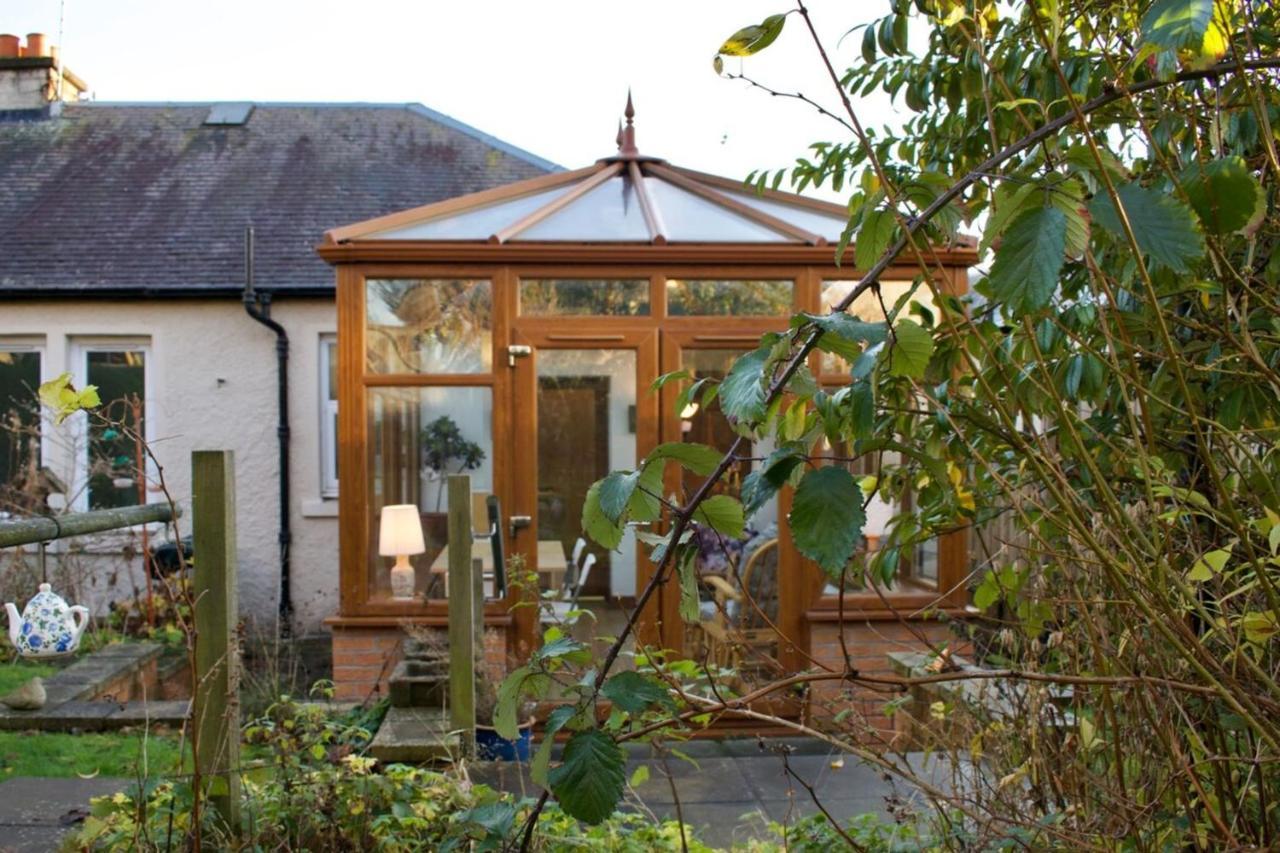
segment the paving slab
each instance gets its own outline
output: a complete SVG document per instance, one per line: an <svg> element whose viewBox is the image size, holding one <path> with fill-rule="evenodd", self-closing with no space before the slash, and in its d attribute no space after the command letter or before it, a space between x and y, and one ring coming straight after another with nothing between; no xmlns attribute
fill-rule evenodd
<svg viewBox="0 0 1280 853"><path fill-rule="evenodd" d="M75 829L87 814L90 798L125 790L132 780L107 778L81 779L77 778L61 779L14 777L0 783L0 851L7 853L44 853L57 849L65 835Z"/></svg>

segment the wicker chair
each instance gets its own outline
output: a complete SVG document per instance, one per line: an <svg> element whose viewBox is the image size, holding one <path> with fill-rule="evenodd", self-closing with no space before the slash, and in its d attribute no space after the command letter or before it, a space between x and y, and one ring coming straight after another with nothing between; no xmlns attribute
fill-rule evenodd
<svg viewBox="0 0 1280 853"><path fill-rule="evenodd" d="M717 575L706 576L701 580L714 593L714 609L707 607L700 621L691 649L699 659L704 653L708 662L742 671L745 665L751 669L762 658L774 658L779 636L774 628L778 615L778 539L774 537L766 540L749 552L736 583Z"/></svg>

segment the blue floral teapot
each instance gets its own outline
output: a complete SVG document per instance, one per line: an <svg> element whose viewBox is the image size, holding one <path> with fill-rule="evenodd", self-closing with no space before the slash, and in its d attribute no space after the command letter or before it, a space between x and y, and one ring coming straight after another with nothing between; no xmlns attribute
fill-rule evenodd
<svg viewBox="0 0 1280 853"><path fill-rule="evenodd" d="M64 599L52 592L49 583L41 583L37 594L29 601L21 615L13 603L5 603L9 621L9 636L13 645L23 657L52 657L76 652L89 618L89 609L83 606L69 606Z"/></svg>

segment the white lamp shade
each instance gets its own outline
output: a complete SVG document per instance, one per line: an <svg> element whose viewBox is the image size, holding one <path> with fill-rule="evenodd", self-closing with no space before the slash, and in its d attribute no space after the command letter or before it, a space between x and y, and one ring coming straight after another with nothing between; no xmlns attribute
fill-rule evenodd
<svg viewBox="0 0 1280 853"><path fill-rule="evenodd" d="M392 556L420 554L425 552L424 536L418 506L410 504L405 505L389 505L382 508L381 515L379 545L379 556Z"/></svg>

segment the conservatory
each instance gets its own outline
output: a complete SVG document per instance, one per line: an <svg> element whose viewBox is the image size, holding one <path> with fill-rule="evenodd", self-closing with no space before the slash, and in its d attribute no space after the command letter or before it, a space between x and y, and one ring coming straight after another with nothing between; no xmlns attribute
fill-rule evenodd
<svg viewBox="0 0 1280 853"><path fill-rule="evenodd" d="M502 550L473 545L485 568L487 658L499 667L526 656L538 643L546 613L514 606L521 592L498 563L517 555L552 602L591 611L596 635L614 635L653 571L632 527L616 551L580 542L583 499L592 483L612 470L632 467L659 443L688 441L726 448L735 434L714 404L675 406L683 383L722 377L737 356L757 346L761 334L786 328L794 311L828 311L857 280L858 270L835 263L835 248L847 221L844 207L684 169L637 150L630 107L616 153L590 165L334 229L319 249L337 275L341 564L340 611L331 618L339 691L353 697L380 677L372 651L389 654L403 624L447 625L445 476L459 471L471 475L476 533L498 533ZM739 542L708 541L698 566L705 600L702 626L682 624L675 584L663 586L640 616L639 642L694 655L713 651L727 632L765 646L767 658L797 670L831 655L839 621L845 642L867 642L868 667L884 668L884 642L907 619L960 611L968 601L962 583L968 557L963 533L950 534L900 559L899 578L889 589L836 591L792 546L785 521L791 496L785 491L751 518ZM394 588L384 507L414 505L422 523L422 546L408 557L413 574ZM961 294L976 255L971 245L939 251L938 291ZM836 387L848 383L848 365L815 352L811 366L818 381ZM917 269L902 265L883 277L884 300L890 305L910 288ZM759 441L718 488L733 490L770 447ZM871 550L894 506L872 505L865 545ZM701 478L668 470L667 494L692 492ZM850 310L868 319L884 319L880 303L867 293ZM687 378L650 390L657 376L683 370ZM726 608L746 590L757 605ZM913 297L928 302L923 286Z"/></svg>

